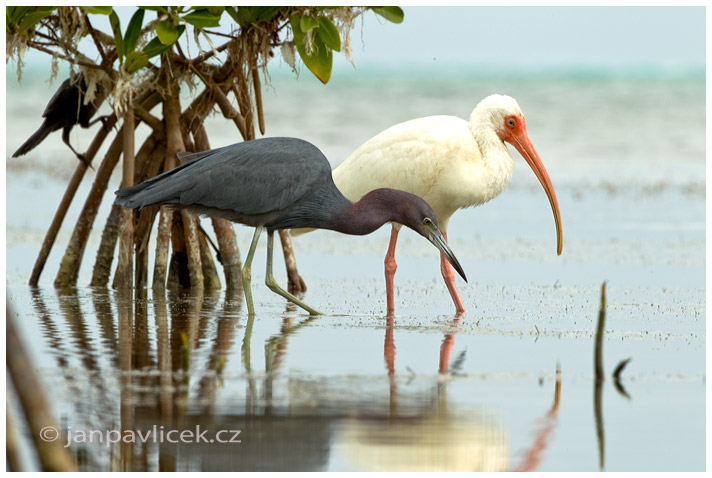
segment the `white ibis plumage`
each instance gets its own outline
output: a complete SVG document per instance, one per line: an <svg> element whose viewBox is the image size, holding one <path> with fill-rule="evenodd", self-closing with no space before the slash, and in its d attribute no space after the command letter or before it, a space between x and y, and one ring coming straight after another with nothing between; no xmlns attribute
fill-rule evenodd
<svg viewBox="0 0 712 478"><path fill-rule="evenodd" d="M517 149L532 169L546 192L553 211L557 235L557 253L561 254L563 241L559 206L553 186L546 170L528 136L524 117L516 100L508 96L492 95L482 100L472 112L469 121L453 116L432 116L404 122L387 129L364 143L333 171L333 178L340 191L351 201L356 201L373 189L387 187L406 191L424 198L435 212L443 235L447 241L447 228L450 217L456 210L483 204L500 194L510 181L513 170L513 161L504 142L508 142ZM385 265L388 311L394 311L393 278L397 267L394 255L400 224L393 224ZM441 257L441 272L458 313L464 312L465 308L456 287L454 273L447 260Z"/></svg>

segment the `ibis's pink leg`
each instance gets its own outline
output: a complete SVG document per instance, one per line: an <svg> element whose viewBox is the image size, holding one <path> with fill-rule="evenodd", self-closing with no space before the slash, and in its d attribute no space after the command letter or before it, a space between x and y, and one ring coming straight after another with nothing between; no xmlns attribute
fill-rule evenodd
<svg viewBox="0 0 712 478"><path fill-rule="evenodd" d="M448 374L449 368L449 361L450 353L453 347L454 343L454 333L445 334L440 350L440 356L438 373L442 375Z"/></svg>
<svg viewBox="0 0 712 478"><path fill-rule="evenodd" d="M455 273L447 259L441 253L441 272L446 285L456 308L456 313L461 314L465 312L465 308L455 284ZM443 232L443 237L447 243L447 232Z"/></svg>
<svg viewBox="0 0 712 478"><path fill-rule="evenodd" d="M385 269L386 288L387 296L387 310L388 314L392 314L394 311L394 277L397 267L395 259L395 248L399 231L396 227L392 227L391 235L388 250L384 261Z"/></svg>
<svg viewBox="0 0 712 478"><path fill-rule="evenodd" d="M439 370L438 370L439 374L446 375L449 371L449 359L451 351L454 345L455 332L445 334L440 350ZM459 315L455 318L452 323L453 326L458 327L462 319Z"/></svg>
<svg viewBox="0 0 712 478"><path fill-rule="evenodd" d="M387 317L386 332L384 344L384 361L385 361L389 376L394 376L395 370L395 353L396 351L394 341L394 320L392 316L388 315Z"/></svg>

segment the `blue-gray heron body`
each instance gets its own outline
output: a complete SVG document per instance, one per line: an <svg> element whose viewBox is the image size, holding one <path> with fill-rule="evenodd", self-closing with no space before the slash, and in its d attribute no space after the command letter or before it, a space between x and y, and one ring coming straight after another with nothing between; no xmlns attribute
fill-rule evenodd
<svg viewBox="0 0 712 478"><path fill-rule="evenodd" d="M355 203L349 202L333 183L329 162L319 149L310 143L296 138L263 138L184 156L190 161L137 185L117 191L117 204L130 208L139 208L151 205L166 205L190 210L195 213L222 218L255 227L255 233L243 267L243 282L249 313L254 314L250 288L250 273L252 260L258 239L263 228L268 230L266 286L314 315L320 313L279 287L272 275L273 234L275 230L297 228L322 228L355 235L371 233L387 222L395 222L407 226L426 238L441 251L463 278L466 278L458 261L440 233L436 216L428 204L418 196L401 191L386 188L374 190Z"/></svg>

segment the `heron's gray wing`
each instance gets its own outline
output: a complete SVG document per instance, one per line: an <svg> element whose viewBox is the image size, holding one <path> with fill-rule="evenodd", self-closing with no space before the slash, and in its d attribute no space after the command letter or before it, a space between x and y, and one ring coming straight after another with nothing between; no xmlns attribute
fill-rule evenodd
<svg viewBox="0 0 712 478"><path fill-rule="evenodd" d="M238 212L245 215L260 214L282 210L298 201L330 177L330 167L327 160L316 147L307 142L292 138L263 138L212 150L172 170L136 186L117 191L118 203L127 207L139 207L155 204L170 204L186 206L200 206Z"/></svg>
<svg viewBox="0 0 712 478"><path fill-rule="evenodd" d="M233 144L228 146L202 151L195 152L181 151L177 152L176 156L180 163L184 164L189 161L219 154L226 150L230 150L235 151L243 147L237 147L237 144ZM237 143L240 144L244 143Z"/></svg>

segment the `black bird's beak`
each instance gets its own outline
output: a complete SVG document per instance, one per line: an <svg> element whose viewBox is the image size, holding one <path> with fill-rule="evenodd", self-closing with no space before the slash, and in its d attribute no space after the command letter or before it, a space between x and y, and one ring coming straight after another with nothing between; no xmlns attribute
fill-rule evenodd
<svg viewBox="0 0 712 478"><path fill-rule="evenodd" d="M426 237L444 256L463 279L467 282L467 279L463 270L453 252L445 240L437 226L433 223L425 224L423 226L426 232Z"/></svg>

